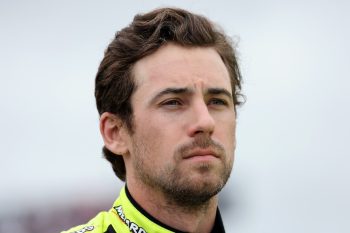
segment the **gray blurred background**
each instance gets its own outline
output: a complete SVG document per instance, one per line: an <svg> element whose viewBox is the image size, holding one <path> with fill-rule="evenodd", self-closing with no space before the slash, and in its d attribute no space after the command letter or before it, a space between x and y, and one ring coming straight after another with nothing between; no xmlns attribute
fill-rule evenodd
<svg viewBox="0 0 350 233"><path fill-rule="evenodd" d="M130 23L135 14L164 6L177 6L205 15L223 27L225 31L237 41L241 67L244 80L243 90L248 102L239 110L237 135L238 141L234 171L228 184L221 195L221 208L227 232L246 233L293 233L297 232L344 233L350 232L350 148L350 111L349 76L350 32L350 2L339 0L280 1L266 0L207 1L201 0L165 1L90 1L84 0L62 1L2 1L0 3L0 156L0 233L53 233L84 222L101 210L110 208L122 185L114 175L109 165L102 157L101 148L103 144L98 129L98 116L94 101L94 77L104 50L116 31Z"/></svg>

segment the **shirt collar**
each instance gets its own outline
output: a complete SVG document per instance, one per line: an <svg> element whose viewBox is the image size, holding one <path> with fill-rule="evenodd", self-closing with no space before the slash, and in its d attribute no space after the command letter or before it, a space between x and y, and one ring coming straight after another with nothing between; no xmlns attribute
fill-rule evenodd
<svg viewBox="0 0 350 233"><path fill-rule="evenodd" d="M114 204L113 209L119 217L126 225L130 227L130 224L136 224L135 228L136 227L143 229L145 233L171 233L169 232L185 233L173 228L161 222L155 218L143 209L133 198L127 188L126 185L121 191L119 197ZM212 232L219 233L225 233L224 227L219 209L217 211L214 226Z"/></svg>

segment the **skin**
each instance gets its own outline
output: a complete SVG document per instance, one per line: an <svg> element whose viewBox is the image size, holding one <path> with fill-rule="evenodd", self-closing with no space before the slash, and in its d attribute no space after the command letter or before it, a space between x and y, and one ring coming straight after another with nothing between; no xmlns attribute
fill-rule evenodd
<svg viewBox="0 0 350 233"><path fill-rule="evenodd" d="M162 222L174 228L187 232L210 232L213 226L218 202L217 194L225 184L231 172L234 157L236 118L229 75L227 70L219 55L213 48L186 48L171 44L167 44L152 54L140 60L135 64L133 72L137 88L132 96L131 101L134 113L132 134L127 128L115 115L108 113L101 114L100 128L107 148L116 154L122 154L126 165L126 181L129 190L134 199L149 213ZM188 193L179 199L176 192L180 187Z"/></svg>

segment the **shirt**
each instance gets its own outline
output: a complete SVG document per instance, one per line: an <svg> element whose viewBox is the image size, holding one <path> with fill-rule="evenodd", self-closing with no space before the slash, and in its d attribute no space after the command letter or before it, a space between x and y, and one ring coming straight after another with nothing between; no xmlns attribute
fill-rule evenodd
<svg viewBox="0 0 350 233"><path fill-rule="evenodd" d="M182 233L182 231L177 230L159 221L146 212L132 197L126 186L122 188L119 196L111 209L107 212L105 211L101 212L87 223L79 226L74 227L70 230L61 232L62 233L133 233ZM219 210L217 210L215 222L212 232L215 233L225 233L223 224Z"/></svg>

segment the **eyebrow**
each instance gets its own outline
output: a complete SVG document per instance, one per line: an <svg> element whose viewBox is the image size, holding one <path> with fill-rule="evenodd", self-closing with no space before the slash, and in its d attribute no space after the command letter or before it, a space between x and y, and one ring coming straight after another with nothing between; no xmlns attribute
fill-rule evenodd
<svg viewBox="0 0 350 233"><path fill-rule="evenodd" d="M155 101L159 98L165 95L170 94L193 94L194 92L192 89L184 87L185 88L179 88L171 87L163 90L158 93L152 98L151 97L150 103L154 102ZM233 99L232 94L227 90L223 88L209 88L205 93L205 94L216 95L224 95L231 99Z"/></svg>
<svg viewBox="0 0 350 233"><path fill-rule="evenodd" d="M150 103L154 102L154 101L163 96L169 94L189 94L193 93L193 90L192 90L188 88L167 88L163 90L158 93L152 98L151 99Z"/></svg>
<svg viewBox="0 0 350 233"><path fill-rule="evenodd" d="M207 94L216 95L224 95L231 99L233 99L232 94L227 90L223 88L210 88L207 90Z"/></svg>

